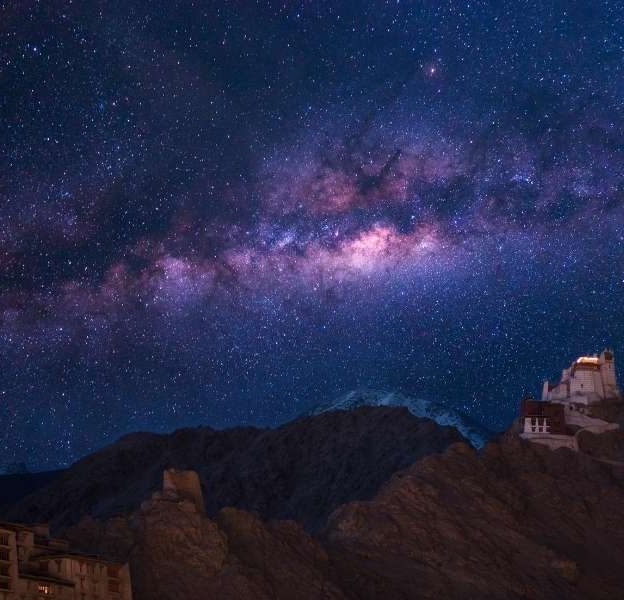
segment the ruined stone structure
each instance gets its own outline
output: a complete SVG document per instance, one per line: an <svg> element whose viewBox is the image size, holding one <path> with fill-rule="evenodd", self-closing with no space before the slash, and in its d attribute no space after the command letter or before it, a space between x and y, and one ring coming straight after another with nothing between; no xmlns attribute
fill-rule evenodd
<svg viewBox="0 0 624 600"><path fill-rule="evenodd" d="M0 522L0 600L40 600L46 598L61 600L132 600L131 582L128 565L107 561L95 556L71 552L66 541L50 537L48 525L38 525L26 526L14 523Z"/></svg>
<svg viewBox="0 0 624 600"><path fill-rule="evenodd" d="M163 472L163 494L170 494L177 495L180 499L189 501L193 503L199 513L204 513L205 510L200 480L197 472L192 470L184 470L168 469Z"/></svg>
<svg viewBox="0 0 624 600"><path fill-rule="evenodd" d="M570 367L563 370L560 382L554 385L545 380L542 395L542 402L529 398L522 400L520 421L521 429L520 437L554 448L565 447L578 451L577 434L581 431L589 431L593 433L603 433L611 430L618 429L618 425L592 416L592 408L602 403L621 399L621 393L617 387L613 351L606 349L600 355L582 356L575 360Z"/></svg>
<svg viewBox="0 0 624 600"><path fill-rule="evenodd" d="M163 471L163 486L162 491L155 492L150 500L143 504L146 509L148 505L154 502L173 502L179 504L181 508L201 514L205 514L205 509L201 485L197 472L192 470L179 470L171 468Z"/></svg>

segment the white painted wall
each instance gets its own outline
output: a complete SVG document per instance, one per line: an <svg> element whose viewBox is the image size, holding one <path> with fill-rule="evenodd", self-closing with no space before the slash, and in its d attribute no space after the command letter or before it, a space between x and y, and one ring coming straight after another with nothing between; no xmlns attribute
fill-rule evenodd
<svg viewBox="0 0 624 600"><path fill-rule="evenodd" d="M576 451L578 450L578 445L575 437L571 436L556 434L522 433L521 432L520 437L529 441L547 446L552 449L565 448Z"/></svg>

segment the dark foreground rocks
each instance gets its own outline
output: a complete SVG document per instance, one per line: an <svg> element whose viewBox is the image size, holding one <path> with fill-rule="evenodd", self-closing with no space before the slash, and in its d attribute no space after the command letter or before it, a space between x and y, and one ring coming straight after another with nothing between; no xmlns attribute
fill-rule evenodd
<svg viewBox="0 0 624 600"><path fill-rule="evenodd" d="M565 449L554 451L507 436L488 445L480 456L465 443L456 444L440 455L427 456L394 476L372 500L351 502L337 508L323 532L312 538L299 523L266 521L241 509L222 509L210 519L193 512L180 503L149 501L133 514L100 522L88 518L65 533L79 547L130 560L136 600L165 600L181 598L245 598L454 599L621 599L624 586L624 493L622 468Z"/></svg>
<svg viewBox="0 0 624 600"><path fill-rule="evenodd" d="M462 443L453 447L442 456L428 457L393 479L372 502L349 503L333 514L324 539L334 566L335 580L351 581L353 598L493 598L572 599L620 597L624 578L624 494L622 470L567 450L551 450L509 437L488 445L481 457Z"/></svg>
<svg viewBox="0 0 624 600"><path fill-rule="evenodd" d="M95 549L102 554L119 557L130 562L132 575L133 597L139 600L207 599L216 598L230 600L287 598L309 600L347 598L329 576L329 558L321 544L304 531L301 526L291 521L265 522L251 513L232 508L221 509L214 521L170 502L150 502L129 519L117 518L103 523L85 519L79 525L67 531L66 535L76 547Z"/></svg>

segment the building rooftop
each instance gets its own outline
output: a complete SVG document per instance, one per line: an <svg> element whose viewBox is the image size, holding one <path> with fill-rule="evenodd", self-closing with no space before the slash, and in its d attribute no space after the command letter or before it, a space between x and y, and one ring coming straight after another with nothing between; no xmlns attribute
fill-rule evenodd
<svg viewBox="0 0 624 600"><path fill-rule="evenodd" d="M582 356L578 358L575 360L576 364L591 364L598 365L600 364L600 360L598 356Z"/></svg>

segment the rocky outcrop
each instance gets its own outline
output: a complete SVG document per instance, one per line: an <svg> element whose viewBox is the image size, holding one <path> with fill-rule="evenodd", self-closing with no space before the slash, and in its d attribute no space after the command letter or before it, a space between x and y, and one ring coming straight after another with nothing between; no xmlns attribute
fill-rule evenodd
<svg viewBox="0 0 624 600"><path fill-rule="evenodd" d="M20 521L49 521L55 530L74 524L85 514L100 518L133 511L160 486L163 470L170 467L197 470L203 487L207 514L214 517L222 507L232 506L256 512L266 519L296 519L312 532L323 527L329 514L340 505L353 499L370 499L395 472L430 454L443 451L451 444L464 439L454 428L439 426L431 420L414 417L405 408L383 407L363 407L349 412L340 411L296 420L276 429L240 428L218 431L205 427L180 430L168 435L141 433L126 436L116 443L77 462L49 485L21 500L4 513L5 518Z"/></svg>
<svg viewBox="0 0 624 600"><path fill-rule="evenodd" d="M372 502L352 502L333 513L326 534L326 545L333 560L333 580L352 582L353 598L425 598L578 599L619 597L624 581L624 493L621 470L565 449L555 451L507 436L497 443L489 443L481 457L464 444L451 447L443 456L428 457L392 479Z"/></svg>
<svg viewBox="0 0 624 600"><path fill-rule="evenodd" d="M129 561L132 574L134 598L138 600L167 600L213 598L231 600L288 598L340 600L347 597L329 578L329 557L319 542L308 535L301 526L291 521L265 523L256 515L233 508L222 509L213 521L185 505L155 500L146 503L130 518L116 518L104 523L88 518L65 533L76 547L96 549L99 553Z"/></svg>
<svg viewBox="0 0 624 600"><path fill-rule="evenodd" d="M587 431L581 431L577 434L577 438L580 451L600 461L624 465L624 436L619 429L614 431L608 431L601 434L597 434Z"/></svg>

